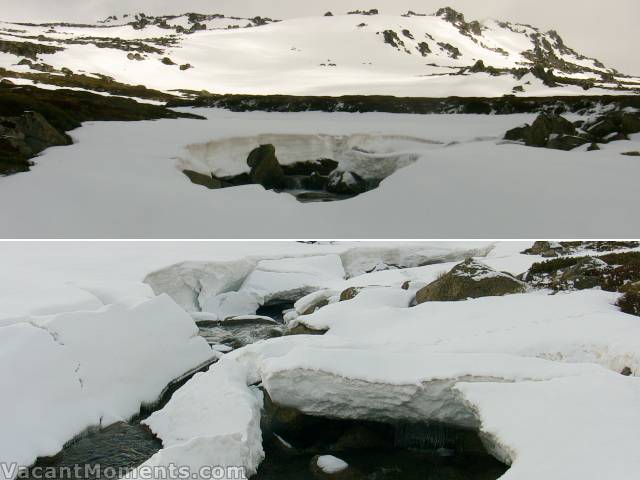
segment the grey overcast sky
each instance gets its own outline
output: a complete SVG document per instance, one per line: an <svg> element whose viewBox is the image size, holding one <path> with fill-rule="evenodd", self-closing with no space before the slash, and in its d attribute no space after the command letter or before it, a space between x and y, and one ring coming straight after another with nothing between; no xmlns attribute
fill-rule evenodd
<svg viewBox="0 0 640 480"><path fill-rule="evenodd" d="M276 18L287 18L321 14L329 10L335 13L343 13L349 10L377 8L383 13L394 14L412 10L429 14L443 6L450 6L463 12L467 18L480 20L491 18L531 24L543 29L557 29L566 43L585 55L598 58L608 66L616 68L624 73L640 75L640 56L637 51L640 14L640 0L391 0L0 0L0 20L44 21L51 20L78 21L91 21L115 14L142 12L150 14L168 14L192 11L203 13L219 13L243 16L261 15Z"/></svg>

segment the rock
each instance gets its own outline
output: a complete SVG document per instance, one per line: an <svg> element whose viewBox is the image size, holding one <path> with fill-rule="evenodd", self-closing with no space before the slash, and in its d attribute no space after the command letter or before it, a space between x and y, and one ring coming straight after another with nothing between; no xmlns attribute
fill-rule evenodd
<svg viewBox="0 0 640 480"><path fill-rule="evenodd" d="M563 248L562 246L556 242L542 241L536 241L531 248L527 249L522 252L523 254L534 255L540 255L549 258L558 256L559 252L562 252Z"/></svg>
<svg viewBox="0 0 640 480"><path fill-rule="evenodd" d="M266 144L255 149L248 155L247 164L251 167L250 176L252 182L262 185L266 189L280 189L284 187L285 182L283 170L278 161L275 152L275 147L270 144Z"/></svg>
<svg viewBox="0 0 640 480"><path fill-rule="evenodd" d="M623 312L631 315L640 316L640 293L636 292L627 292L618 300L617 305L620 309Z"/></svg>
<svg viewBox="0 0 640 480"><path fill-rule="evenodd" d="M576 264L565 269L559 277L554 282L554 288L561 290L577 290L588 289L602 286L602 275L609 272L613 269L604 261L593 257L585 257L577 262Z"/></svg>
<svg viewBox="0 0 640 480"><path fill-rule="evenodd" d="M546 146L548 148L567 151L572 150L588 142L588 140L582 137L573 135L558 135L552 134L549 139Z"/></svg>
<svg viewBox="0 0 640 480"><path fill-rule="evenodd" d="M597 151L601 150L599 145L596 143L591 143L591 144L587 149L587 151Z"/></svg>
<svg viewBox="0 0 640 480"><path fill-rule="evenodd" d="M631 376L632 374L632 370L628 367L624 367L622 371L619 373L624 376Z"/></svg>
<svg viewBox="0 0 640 480"><path fill-rule="evenodd" d="M324 335L328 331L327 329L319 330L313 329L302 323L295 323L289 328L287 328L286 334L287 336L292 335Z"/></svg>
<svg viewBox="0 0 640 480"><path fill-rule="evenodd" d="M549 138L552 134L557 134L572 135L576 133L576 129L572 123L560 116L554 114L540 113L531 126L531 128L525 135L524 140L527 145L543 147L547 145Z"/></svg>
<svg viewBox="0 0 640 480"><path fill-rule="evenodd" d="M317 160L296 162L292 164L282 166L285 175L308 175L317 174L327 176L338 167L338 162L331 159L319 159Z"/></svg>
<svg viewBox="0 0 640 480"><path fill-rule="evenodd" d="M346 171L333 171L329 177L327 185L327 191L338 194L345 195L355 195L363 193L367 190L367 182L361 177L354 172Z"/></svg>
<svg viewBox="0 0 640 480"><path fill-rule="evenodd" d="M340 297L340 301L346 301L351 300L356 297L359 293L361 291L362 291L364 287L350 287L341 292Z"/></svg>
<svg viewBox="0 0 640 480"><path fill-rule="evenodd" d="M525 284L508 274L499 272L474 259L469 259L457 265L450 271L417 292L416 297L416 303L420 304L429 301L456 301L487 296L500 296L508 294L521 293L525 291Z"/></svg>
<svg viewBox="0 0 640 480"><path fill-rule="evenodd" d="M179 68L182 72L183 71L193 68L193 66L191 64L187 63L179 66Z"/></svg>
<svg viewBox="0 0 640 480"><path fill-rule="evenodd" d="M192 183L206 187L210 189L216 189L223 188L223 182L212 175L208 175L200 173L195 171L189 170L183 170L183 173L190 179Z"/></svg>
<svg viewBox="0 0 640 480"><path fill-rule="evenodd" d="M625 152L621 153L622 155L629 156L640 157L640 151L628 151L630 152Z"/></svg>
<svg viewBox="0 0 640 480"><path fill-rule="evenodd" d="M57 130L40 114L36 112L28 111L19 116L13 117L0 117L0 175L28 170L30 164L27 159L34 156L50 146L70 145L71 141L68 137Z"/></svg>
<svg viewBox="0 0 640 480"><path fill-rule="evenodd" d="M168 66L176 65L169 57L163 57L161 61L164 65L170 65Z"/></svg>
<svg viewBox="0 0 640 480"><path fill-rule="evenodd" d="M576 127L570 122L564 118L558 115L542 112L531 125L517 127L506 132L504 139L515 141L523 141L527 146L542 147L564 150L570 150L588 142L589 140L577 134Z"/></svg>

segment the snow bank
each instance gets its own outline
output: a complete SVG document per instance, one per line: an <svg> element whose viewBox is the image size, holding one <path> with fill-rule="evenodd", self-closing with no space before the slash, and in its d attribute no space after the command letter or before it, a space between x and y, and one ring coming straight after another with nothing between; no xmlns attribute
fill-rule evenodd
<svg viewBox="0 0 640 480"><path fill-rule="evenodd" d="M248 476L254 475L264 456L260 426L262 395L258 389L247 386L247 371L230 357L222 359L205 373L197 375L175 393L165 408L152 414L145 422L163 442L163 449L146 462L142 466L167 466L173 463L192 467L194 472L202 466L243 467Z"/></svg>
<svg viewBox="0 0 640 480"><path fill-rule="evenodd" d="M511 384L485 383L461 383L456 387L464 396L469 405L475 410L482 424L481 430L485 443L496 456L512 466L501 478L505 480L531 480L543 478L549 480L572 479L597 480L606 478L617 479L637 478L640 467L640 458L637 453L640 424L640 379L605 373L597 375L568 377L536 382L522 382Z"/></svg>
<svg viewBox="0 0 640 480"><path fill-rule="evenodd" d="M359 350L344 348L312 348L298 347L283 356L265 359L260 365L260 372L263 383L270 396L277 404L295 408L307 414L333 418L385 421L436 421L467 428L477 428L478 424L473 413L452 388L458 381L479 382L493 381L504 382L521 381L525 379L545 379L563 376L602 372L601 367L585 364L564 364L538 359L495 354L460 354L404 353L376 350Z"/></svg>
<svg viewBox="0 0 640 480"><path fill-rule="evenodd" d="M325 159L332 159L339 163L338 170L354 172L365 179L384 179L398 170L416 161L420 153L436 146L438 142L416 137L387 135L358 134L337 136L321 134L263 134L249 137L234 137L186 146L184 155L180 156L180 168L197 171L207 174L211 173L218 177L232 176L250 172L247 159L250 152L261 145L268 144L274 145L279 163L283 165Z"/></svg>
<svg viewBox="0 0 640 480"><path fill-rule="evenodd" d="M197 336L197 329L191 318L167 296L163 295L131 307L113 305L94 311L79 311L43 317L32 317L30 321L0 328L0 373L12 395L0 397L0 416L3 426L0 435L0 450L5 461L28 466L40 456L51 456L57 453L65 443L90 426L106 426L129 418L138 412L141 405L155 402L168 383L213 356L205 340Z"/></svg>

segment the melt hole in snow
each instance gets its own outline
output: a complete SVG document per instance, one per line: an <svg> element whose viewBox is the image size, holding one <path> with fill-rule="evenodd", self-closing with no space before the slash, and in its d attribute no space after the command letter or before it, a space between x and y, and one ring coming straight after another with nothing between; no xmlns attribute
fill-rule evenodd
<svg viewBox="0 0 640 480"><path fill-rule="evenodd" d="M381 182L398 170L417 161L423 151L440 146L439 142L410 136L361 134L349 135L297 134L265 134L255 136L229 138L187 146L183 157L179 159L178 167L193 183L211 189L237 187L243 185L258 184L267 189L290 194L301 202L324 202L348 199L378 187Z"/></svg>

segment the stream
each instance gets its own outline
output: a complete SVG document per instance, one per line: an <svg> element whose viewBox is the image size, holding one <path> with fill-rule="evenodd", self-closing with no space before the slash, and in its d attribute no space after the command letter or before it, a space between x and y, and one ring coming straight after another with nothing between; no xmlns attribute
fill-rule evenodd
<svg viewBox="0 0 640 480"><path fill-rule="evenodd" d="M350 464L350 479L375 480L494 480L503 474L507 467L485 452L441 452L430 449L411 448L406 445L390 445L384 448L366 448L348 449L333 453L327 446L326 451L316 449L287 450L273 440L272 434L265 431L264 445L266 457L254 478L258 480L294 480L317 479L309 466L315 454L335 454ZM109 469L132 469L142 464L162 448L162 442L141 422L155 411L164 407L171 398L172 394L189 380L189 376L169 386L158 403L151 408L142 409L139 415L127 422L120 422L102 429L92 429L70 443L55 457L39 459L22 478L35 480L37 468L72 468L77 465L101 465L103 477L94 472L82 477L90 480L107 478L103 473ZM216 350L229 351L258 341L283 335L284 330L281 308L277 307L258 312L274 318L275 322L251 321L222 325L217 322L199 322L200 335Z"/></svg>

